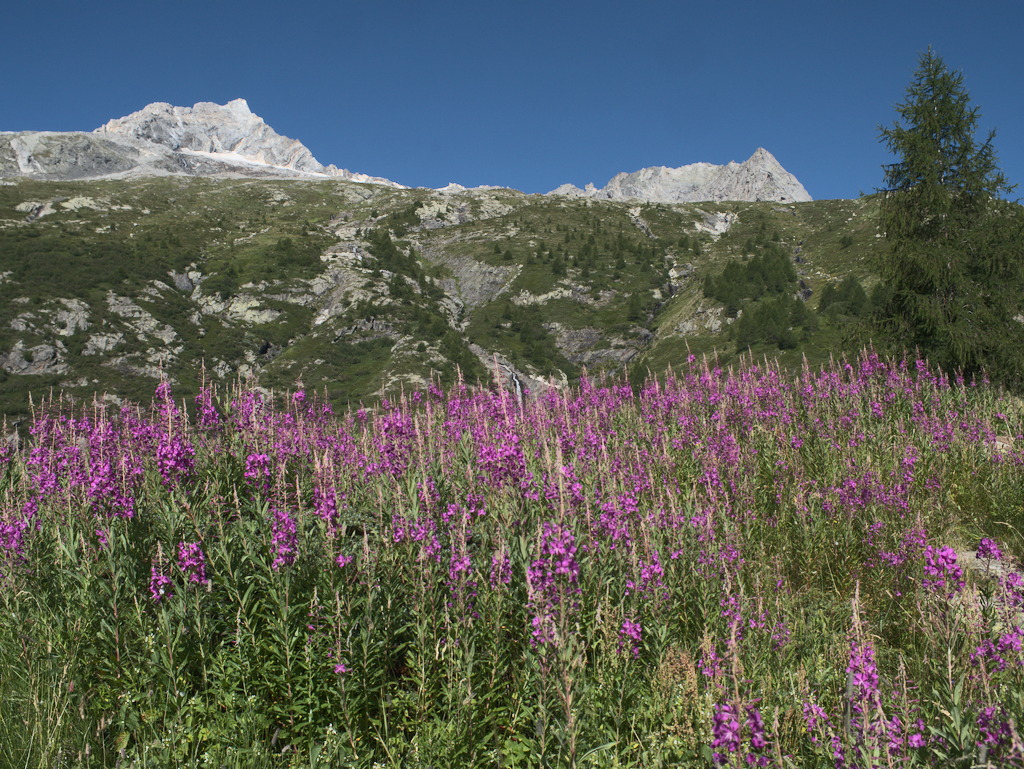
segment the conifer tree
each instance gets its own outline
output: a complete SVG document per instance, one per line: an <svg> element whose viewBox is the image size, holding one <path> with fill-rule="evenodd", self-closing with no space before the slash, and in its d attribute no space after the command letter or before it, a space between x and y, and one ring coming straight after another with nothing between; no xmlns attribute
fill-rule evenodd
<svg viewBox="0 0 1024 769"><path fill-rule="evenodd" d="M891 127L881 129L880 139L898 160L884 167L885 185L881 191L881 224L889 245L879 272L891 293L876 317L880 331L900 345L919 351L947 370L975 374L984 368L1010 385L1019 381L1024 368L1024 326L1013 319L1020 313L1024 255L1022 248L1020 207L1000 198L1012 189L998 168L991 131L983 143L974 139L980 111L971 105L961 73L948 70L942 59L930 49L920 57L920 65L906 92L906 101L896 107L899 118Z"/></svg>

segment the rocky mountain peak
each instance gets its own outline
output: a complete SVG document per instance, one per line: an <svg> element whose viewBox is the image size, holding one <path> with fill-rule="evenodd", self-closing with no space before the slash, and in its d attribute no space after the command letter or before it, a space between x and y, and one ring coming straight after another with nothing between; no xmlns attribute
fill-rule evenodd
<svg viewBox="0 0 1024 769"><path fill-rule="evenodd" d="M253 162L307 173L328 173L329 169L318 162L301 142L278 134L260 117L251 111L246 100L238 98L222 105L210 102L200 102L191 107L177 107L164 102L156 102L124 117L109 121L93 133L124 136L163 145L173 150L230 155Z"/></svg>
<svg viewBox="0 0 1024 769"><path fill-rule="evenodd" d="M224 106L228 109L241 114L252 114L250 109L246 100L242 98L237 98L230 101Z"/></svg>
<svg viewBox="0 0 1024 769"><path fill-rule="evenodd" d="M165 102L154 102L124 117L113 119L91 132L0 132L0 177L17 176L50 180L115 178L178 175L217 177L286 178L320 176L404 188L392 181L321 164L300 141L278 134L259 116L252 112L246 100L239 98L222 105L211 102L199 102L191 107L178 107Z"/></svg>
<svg viewBox="0 0 1024 769"><path fill-rule="evenodd" d="M763 148L759 148L743 163L732 162L721 166L708 163L695 163L677 168L651 167L634 172L616 174L603 189L590 184L583 189L570 185L562 185L548 194L616 200L639 200L671 203L732 200L751 201L805 202L813 199L794 176L785 170L772 154Z"/></svg>

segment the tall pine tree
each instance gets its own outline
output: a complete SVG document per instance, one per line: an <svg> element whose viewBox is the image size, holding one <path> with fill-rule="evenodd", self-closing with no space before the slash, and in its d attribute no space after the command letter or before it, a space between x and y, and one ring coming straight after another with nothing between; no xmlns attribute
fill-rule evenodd
<svg viewBox="0 0 1024 769"><path fill-rule="evenodd" d="M970 376L984 369L1007 384L1018 385L1024 376L1024 325L1019 321L1024 274L1021 208L1001 198L1012 189L998 168L993 144L994 130L983 143L974 139L980 111L971 105L960 73L951 71L930 48L920 59L920 65L906 93L906 101L896 107L900 119L891 127L881 129L880 139L897 158L897 162L884 166L885 185L881 192L881 224L889 245L879 272L892 294L877 315L878 331L902 347L915 348L948 371L959 370Z"/></svg>

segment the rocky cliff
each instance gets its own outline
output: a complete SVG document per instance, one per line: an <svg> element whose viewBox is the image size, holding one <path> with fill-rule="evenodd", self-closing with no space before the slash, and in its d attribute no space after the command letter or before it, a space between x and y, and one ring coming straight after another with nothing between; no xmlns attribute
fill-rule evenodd
<svg viewBox="0 0 1024 769"><path fill-rule="evenodd" d="M589 183L583 190L570 184L560 186L548 194L612 200L640 200L650 202L675 203L711 201L746 201L805 202L813 200L797 179L783 168L771 153L759 147L750 158L742 163L731 162L721 166L708 163L696 163L677 168L653 167L616 175L601 189Z"/></svg>
<svg viewBox="0 0 1024 769"><path fill-rule="evenodd" d="M252 112L243 98L221 105L203 101L191 107L177 107L163 102L153 103L132 114L111 121L92 132L0 132L0 177L22 176L50 180L139 177L172 175L307 178L313 177L336 178L402 188L392 181L321 164L301 142L278 134L261 118Z"/></svg>

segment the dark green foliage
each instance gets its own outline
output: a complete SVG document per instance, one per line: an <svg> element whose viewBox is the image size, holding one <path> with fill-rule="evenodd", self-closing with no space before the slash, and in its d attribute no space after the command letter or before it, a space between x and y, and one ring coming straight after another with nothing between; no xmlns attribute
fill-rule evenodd
<svg viewBox="0 0 1024 769"><path fill-rule="evenodd" d="M390 351L392 344L391 340L384 337L354 342L342 339L337 340L332 346L331 351L330 363L340 366L346 366L361 362L367 355L376 351Z"/></svg>
<svg viewBox="0 0 1024 769"><path fill-rule="evenodd" d="M546 317L543 311L535 305L521 306L507 300L490 303L485 310L478 311L468 330L468 336L478 341L484 348L505 350L507 355L519 365L525 364L545 374L553 374L559 370L571 376L575 374L577 368L561 354L554 339L544 324Z"/></svg>
<svg viewBox="0 0 1024 769"><path fill-rule="evenodd" d="M735 335L737 350L741 351L760 343L772 345L782 350L795 348L803 337L815 328L814 317L802 300L787 296L778 296L749 304L735 323Z"/></svg>
<svg viewBox="0 0 1024 769"><path fill-rule="evenodd" d="M188 264L186 249L170 244L167 240L141 237L137 240L91 238L73 228L50 228L27 227L4 229L2 238L3 270L11 272L10 281L31 286L39 297L60 296L86 298L91 290L121 289L123 283L131 277L134 281L165 278L169 270L182 269Z"/></svg>
<svg viewBox="0 0 1024 769"><path fill-rule="evenodd" d="M841 315L855 317L864 317L871 311L872 303L860 282L855 276L849 275L839 284L838 289L833 283L829 283L823 290L818 305L818 313L828 312L832 316Z"/></svg>
<svg viewBox="0 0 1024 769"><path fill-rule="evenodd" d="M451 384L455 381L456 369L466 381L472 382L482 378L485 374L485 370L478 359L469 348L464 338L457 331L449 329L441 339L440 352L449 361L450 366L441 372L441 382L447 385Z"/></svg>
<svg viewBox="0 0 1024 769"><path fill-rule="evenodd" d="M880 266L881 278L893 292L878 315L877 324L898 345L917 348L943 368L973 375L984 369L1008 385L1020 384L1024 364L1024 332L1014 319L1020 312L1024 257L1024 218L1019 207L999 199L1011 189L997 166L992 131L982 143L974 139L980 111L970 105L961 73L950 71L939 56L929 49L920 59L920 66L906 92L906 101L896 107L900 119L891 127L881 129L881 140L898 160L886 166L881 205L881 223L891 248Z"/></svg>
<svg viewBox="0 0 1024 769"><path fill-rule="evenodd" d="M627 313L628 315L628 319L632 321L639 321L643 319L644 315L643 299L639 293L632 293L629 299Z"/></svg>
<svg viewBox="0 0 1024 769"><path fill-rule="evenodd" d="M379 229L392 229L397 237L401 237L411 228L420 224L420 219L418 214L418 210L420 205L417 200L408 205L390 213L378 223Z"/></svg>
<svg viewBox="0 0 1024 769"><path fill-rule="evenodd" d="M780 247L770 246L760 254L746 261L729 261L720 274L705 279L704 294L726 305L727 314L731 317L735 317L744 300L755 300L765 296L775 296L791 290L796 280L796 274L790 259Z"/></svg>
<svg viewBox="0 0 1024 769"><path fill-rule="evenodd" d="M384 269L394 272L404 272L418 277L422 277L422 270L413 256L404 254L393 241L390 234L386 229L380 228L367 232L370 253L377 259L378 269Z"/></svg>

